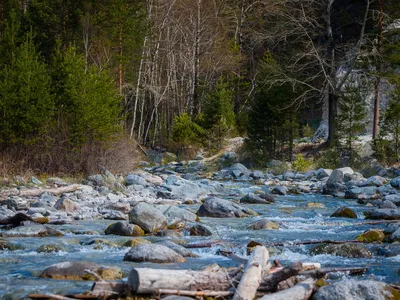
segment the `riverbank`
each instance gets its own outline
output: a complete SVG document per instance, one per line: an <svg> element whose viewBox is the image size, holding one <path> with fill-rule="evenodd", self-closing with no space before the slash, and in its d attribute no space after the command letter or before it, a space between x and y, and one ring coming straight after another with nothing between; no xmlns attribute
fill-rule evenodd
<svg viewBox="0 0 400 300"><path fill-rule="evenodd" d="M63 262L89 261L98 265L117 267L119 271L113 272L115 278L125 278L133 267L148 267L198 270L215 262L222 267L234 267L241 264L237 260L221 255L221 250L227 250L247 259L246 247L251 240L267 246L272 258L286 265L299 260L320 263L325 267L365 267L369 270L357 279L378 279L388 283L398 283L397 273L400 268L400 248L398 244L398 223L383 223L365 220L366 216L381 221L400 219L398 169L371 168L367 177L348 168L333 170L321 169L304 173L288 172L277 175L247 168L237 163L213 173L208 172L208 166L198 160L182 163L172 162L166 165L145 166L126 176L116 176L105 170L100 174L89 176L71 192L55 195L48 190L73 186L58 178L50 178L43 184L34 179L29 183L13 183L1 190L1 222L6 223L24 214L27 220L18 219L12 226L3 226L1 243L3 250L0 254L3 297L24 296L36 292L48 292L64 294L83 291L90 288L90 283L75 280L89 278L78 274L73 278L42 275L51 265ZM375 229L378 233L364 243L347 243L321 246L317 240L354 241L365 231ZM130 247L152 243L151 252L155 252L158 245L171 249L174 253L162 251L153 258L149 257L145 249ZM207 247L195 249L184 247L193 243L204 243ZM345 279L349 274L338 272L330 279ZM342 206L351 210L341 214L332 215ZM37 196L22 196L25 191L36 191ZM312 241L306 245L294 245L303 241Z"/></svg>

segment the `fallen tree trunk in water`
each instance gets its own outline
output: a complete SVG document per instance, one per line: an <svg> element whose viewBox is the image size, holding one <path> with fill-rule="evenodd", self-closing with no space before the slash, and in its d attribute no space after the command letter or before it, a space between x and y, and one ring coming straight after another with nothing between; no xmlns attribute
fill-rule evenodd
<svg viewBox="0 0 400 300"><path fill-rule="evenodd" d="M277 293L265 295L265 296L260 299L263 300L289 300L287 299L294 300L306 300L310 298L313 292L315 286L315 282L317 282L313 279L307 279L291 288L277 292Z"/></svg>
<svg viewBox="0 0 400 300"><path fill-rule="evenodd" d="M273 273L267 275L262 278L262 281L258 291L263 292L276 292L279 283L293 276L295 276L300 272L302 268L302 263L298 262L293 264L292 265L281 269Z"/></svg>
<svg viewBox="0 0 400 300"><path fill-rule="evenodd" d="M369 243L365 241L351 240L345 240L341 241L335 240L309 240L307 241L299 241L287 242L283 242L269 243L265 245L269 247L274 246L282 246L301 245L320 244L326 243L327 244L336 244L355 243Z"/></svg>
<svg viewBox="0 0 400 300"><path fill-rule="evenodd" d="M241 279L239 284L236 289L235 296L234 294L233 300L252 300L255 298L257 290L260 286L263 274L268 272L270 265L268 262L269 258L269 253L265 246L256 246L248 261Z"/></svg>
<svg viewBox="0 0 400 300"><path fill-rule="evenodd" d="M184 290L191 291L202 290L225 291L232 287L232 279L240 270L236 270L229 273L223 270L215 272L205 271L177 270L142 268L135 268L130 273L128 279L128 286L133 293L142 294L155 294L159 293L159 290Z"/></svg>
<svg viewBox="0 0 400 300"><path fill-rule="evenodd" d="M349 268L343 267L345 268L328 268L312 270L302 271L298 273L299 275L310 276L313 278L323 278L326 274L330 273L339 272L349 272L351 276L352 274L356 275L364 273L370 268L366 267L347 267Z"/></svg>

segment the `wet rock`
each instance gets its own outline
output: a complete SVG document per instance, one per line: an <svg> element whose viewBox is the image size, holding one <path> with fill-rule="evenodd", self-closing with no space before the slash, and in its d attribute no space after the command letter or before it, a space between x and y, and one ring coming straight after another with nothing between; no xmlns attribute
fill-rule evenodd
<svg viewBox="0 0 400 300"><path fill-rule="evenodd" d="M323 188L323 193L326 194L334 195L341 192L346 192L347 188L343 183L344 176L342 171L338 169L337 169L333 171L332 172Z"/></svg>
<svg viewBox="0 0 400 300"><path fill-rule="evenodd" d="M245 175L249 176L251 172L242 164L238 163L234 163L229 169L229 173L235 178L240 178L240 177Z"/></svg>
<svg viewBox="0 0 400 300"><path fill-rule="evenodd" d="M140 237L129 240L124 243L123 244L124 247L133 247L142 244L151 244L151 242L143 238L138 238Z"/></svg>
<svg viewBox="0 0 400 300"><path fill-rule="evenodd" d="M320 179L325 178L330 176L332 172L333 171L329 169L325 169L321 168L316 171L316 175L317 179Z"/></svg>
<svg viewBox="0 0 400 300"><path fill-rule="evenodd" d="M90 262L78 261L76 262L65 262L54 264L47 268L41 273L39 277L44 278L48 278L62 280L97 280L94 276L84 271L89 270L97 274L105 280L115 280L122 279L123 275L121 269L114 267L103 266Z"/></svg>
<svg viewBox="0 0 400 300"><path fill-rule="evenodd" d="M347 207L341 207L337 209L330 217L334 217L349 218L357 218L357 214L351 209Z"/></svg>
<svg viewBox="0 0 400 300"><path fill-rule="evenodd" d="M201 224L197 224L193 226L192 226L189 231L191 236L212 236L213 234L212 230L207 226Z"/></svg>
<svg viewBox="0 0 400 300"><path fill-rule="evenodd" d="M156 205L157 209L161 211L168 220L182 220L192 222L196 222L198 218L196 214L186 209L178 207L179 206L165 205Z"/></svg>
<svg viewBox="0 0 400 300"><path fill-rule="evenodd" d="M53 244L46 244L48 245L43 245L38 248L37 251L39 253L49 253L63 251L65 250L61 247L57 245Z"/></svg>
<svg viewBox="0 0 400 300"><path fill-rule="evenodd" d="M21 226L2 232L2 236L5 237L37 237L58 236L62 236L63 234L59 231L48 226L44 225L39 225L35 224L33 225Z"/></svg>
<svg viewBox="0 0 400 300"><path fill-rule="evenodd" d="M183 233L181 231L175 230L165 230L157 232L156 236L167 237L179 237L183 236Z"/></svg>
<svg viewBox="0 0 400 300"><path fill-rule="evenodd" d="M163 263L171 263L184 262L186 259L175 251L165 246L158 244L141 244L131 248L124 256L124 261L144 262Z"/></svg>
<svg viewBox="0 0 400 300"><path fill-rule="evenodd" d="M390 185L393 187L398 189L399 187L400 189L400 176L399 176L395 178L390 181Z"/></svg>
<svg viewBox="0 0 400 300"><path fill-rule="evenodd" d="M105 239L97 238L92 238L88 240L81 241L81 244L85 246L94 246L94 249L100 249L104 248L101 246L117 247L118 245L112 242Z"/></svg>
<svg viewBox="0 0 400 300"><path fill-rule="evenodd" d="M386 185L387 180L384 178L380 176L372 176L363 182L358 185L362 187L365 186L378 186L376 187L383 186L385 183Z"/></svg>
<svg viewBox="0 0 400 300"><path fill-rule="evenodd" d="M11 210L6 207L8 206L0 206L0 221L6 220L15 215L15 213Z"/></svg>
<svg viewBox="0 0 400 300"><path fill-rule="evenodd" d="M116 223L110 224L105 231L106 236L107 235L111 235L110 234L122 236L142 236L145 234L144 233L143 229L139 226L134 224L130 224L126 222L118 222Z"/></svg>
<svg viewBox="0 0 400 300"><path fill-rule="evenodd" d="M381 242L384 240L385 236L385 235L382 230L375 229L372 229L368 230L363 233L356 238L357 241L361 241L370 243L377 242Z"/></svg>
<svg viewBox="0 0 400 300"><path fill-rule="evenodd" d="M1 239L0 237L0 250L14 250L15 248L11 243L4 239Z"/></svg>
<svg viewBox="0 0 400 300"><path fill-rule="evenodd" d="M368 212L365 213L367 219L375 219L380 220L378 219L389 220L400 220L400 209L375 209L375 210Z"/></svg>
<svg viewBox="0 0 400 300"><path fill-rule="evenodd" d="M257 195L252 193L249 193L240 199L240 203L257 204L268 204L269 202Z"/></svg>
<svg viewBox="0 0 400 300"><path fill-rule="evenodd" d="M147 184L146 180L142 177L136 174L130 174L126 177L125 182L125 184L129 186L132 185L136 185L147 186Z"/></svg>
<svg viewBox="0 0 400 300"><path fill-rule="evenodd" d="M279 225L277 223L264 219L257 221L249 226L248 228L254 230L277 230L279 229Z"/></svg>
<svg viewBox="0 0 400 300"><path fill-rule="evenodd" d="M360 244L352 244L349 243L345 244L321 244L314 247L311 251L312 255L327 254L336 256L340 256L350 258L371 258L372 254L366 247Z"/></svg>
<svg viewBox="0 0 400 300"><path fill-rule="evenodd" d="M165 240L167 241L163 241L156 244L159 244L165 246L173 250L184 257L198 257L198 255L192 252L184 247L173 242L168 240Z"/></svg>
<svg viewBox="0 0 400 300"><path fill-rule="evenodd" d="M80 210L80 206L75 202L67 198L60 198L53 207L59 210L62 210L69 213L75 212Z"/></svg>
<svg viewBox="0 0 400 300"><path fill-rule="evenodd" d="M129 216L129 222L137 225L141 227L146 233L150 233L159 231L167 228L167 220L161 211L155 208L151 205L144 203L139 203L130 211Z"/></svg>
<svg viewBox="0 0 400 300"><path fill-rule="evenodd" d="M326 207L323 203L313 202L308 202L306 206L309 208L324 208Z"/></svg>
<svg viewBox="0 0 400 300"><path fill-rule="evenodd" d="M285 186L277 186L272 189L271 193L279 195L286 195L288 192L288 188Z"/></svg>
<svg viewBox="0 0 400 300"><path fill-rule="evenodd" d="M262 193L257 195L259 196L259 197L265 200L270 203L274 203L275 201L275 197L277 197L271 194L268 194Z"/></svg>
<svg viewBox="0 0 400 300"><path fill-rule="evenodd" d="M384 200L379 206L379 208L384 209L397 209L397 206L392 202L388 200Z"/></svg>
<svg viewBox="0 0 400 300"><path fill-rule="evenodd" d="M390 194L383 197L384 202L386 200L390 201L396 205L397 206L399 206L400 204L400 195L398 194Z"/></svg>
<svg viewBox="0 0 400 300"><path fill-rule="evenodd" d="M335 282L329 285L321 287L315 294L313 298L315 300L354 300L375 299L373 300L397 299L399 292L395 290L385 283L377 281L369 280L351 280L347 279L341 281Z"/></svg>
<svg viewBox="0 0 400 300"><path fill-rule="evenodd" d="M205 201L200 207L197 213L198 216L203 217L215 217L219 218L238 217L246 217L259 215L255 211L239 205L233 202L215 197L208 197Z"/></svg>

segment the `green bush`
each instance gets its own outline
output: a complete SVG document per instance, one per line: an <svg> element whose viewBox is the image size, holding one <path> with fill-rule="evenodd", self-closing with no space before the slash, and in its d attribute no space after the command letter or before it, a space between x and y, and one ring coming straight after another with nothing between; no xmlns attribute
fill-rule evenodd
<svg viewBox="0 0 400 300"><path fill-rule="evenodd" d="M295 161L292 162L292 166L294 170L301 172L303 172L307 171L311 169L313 164L312 162L305 159L302 155L303 154L298 154Z"/></svg>

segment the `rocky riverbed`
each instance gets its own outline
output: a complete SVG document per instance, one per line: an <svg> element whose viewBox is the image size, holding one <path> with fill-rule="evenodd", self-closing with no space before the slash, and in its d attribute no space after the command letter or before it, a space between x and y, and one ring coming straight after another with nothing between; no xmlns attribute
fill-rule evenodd
<svg viewBox="0 0 400 300"><path fill-rule="evenodd" d="M0 297L7 299L21 299L32 293L43 293L47 292L63 294L80 293L90 288L94 276L83 270L87 270L109 280L125 278L133 267L149 267L199 270L215 262L223 267L237 266L244 262L239 259L221 255L223 251L233 252L242 259L247 259L246 246L251 241L267 246L272 259L277 259L285 265L295 261L318 262L325 267L369 267L367 273L351 277L357 280L375 280L399 285L400 255L400 210L400 170L393 168L372 167L358 173L349 168L333 170L321 169L305 173L287 172L277 175L247 168L238 162L215 173L209 173L206 166L198 161L140 168L125 176L116 176L104 169L101 174L90 176L69 192L58 193L60 188L73 186L59 178L50 178L44 183L33 177L27 182L21 177L5 183L0 193L0 222L4 224L0 231ZM348 273L333 273L329 279L344 290L350 286L363 290L362 283L338 280L351 278ZM317 240L350 241L342 243L313 243ZM206 247L193 248L192 244L202 244ZM328 299L321 291L320 299ZM296 245L306 240L310 243Z"/></svg>

